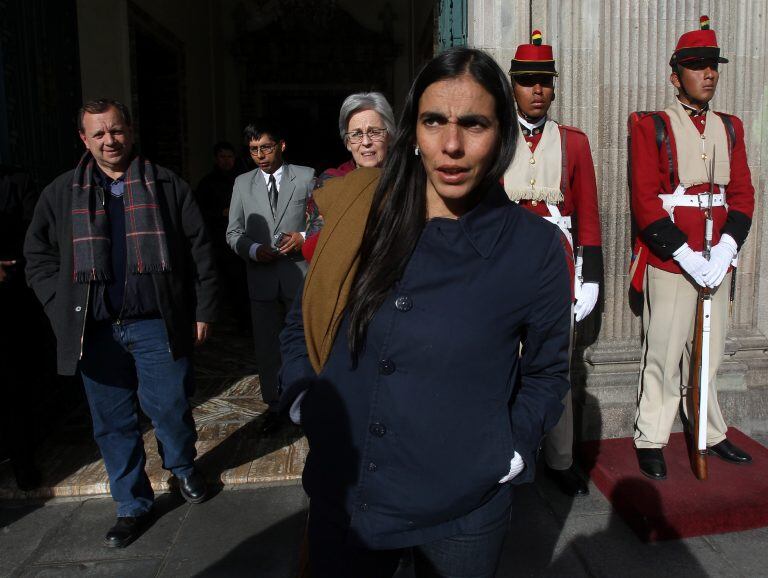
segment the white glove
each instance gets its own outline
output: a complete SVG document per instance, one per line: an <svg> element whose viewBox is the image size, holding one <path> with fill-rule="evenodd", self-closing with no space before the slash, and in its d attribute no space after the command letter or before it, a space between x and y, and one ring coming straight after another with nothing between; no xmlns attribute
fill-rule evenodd
<svg viewBox="0 0 768 578"><path fill-rule="evenodd" d="M510 468L509 473L500 479L498 483L500 484L508 482L514 478L522 472L525 467L525 463L521 456L516 452L510 462Z"/></svg>
<svg viewBox="0 0 768 578"><path fill-rule="evenodd" d="M301 425L301 405L304 398L308 390L304 390L295 399L291 406L289 412L289 416L292 422L297 425Z"/></svg>
<svg viewBox="0 0 768 578"><path fill-rule="evenodd" d="M705 278L709 275L710 263L699 253L693 251L687 243L685 243L673 253L673 258L686 273L699 285L703 287L706 286Z"/></svg>
<svg viewBox="0 0 768 578"><path fill-rule="evenodd" d="M707 286L714 289L722 282L732 261L736 257L737 251L737 245L734 239L728 234L724 234L717 245L712 248L709 263L709 269L706 275Z"/></svg>
<svg viewBox="0 0 768 578"><path fill-rule="evenodd" d="M593 310L597 302L599 291L599 284L594 282L587 282L582 284L580 294L574 307L575 321L578 322L587 317Z"/></svg>

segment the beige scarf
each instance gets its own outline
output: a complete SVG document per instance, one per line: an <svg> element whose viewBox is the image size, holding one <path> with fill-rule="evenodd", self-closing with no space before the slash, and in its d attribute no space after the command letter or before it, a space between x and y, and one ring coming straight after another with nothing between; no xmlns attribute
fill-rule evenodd
<svg viewBox="0 0 768 578"><path fill-rule="evenodd" d="M547 120L544 125L544 130L535 151L531 150L526 141L518 124L518 136L515 154L512 162L504 175L504 187L507 194L512 201L528 200L541 201L551 205L556 205L564 200L561 188L562 156L560 132L557 123L551 120Z"/></svg>
<svg viewBox="0 0 768 578"><path fill-rule="evenodd" d="M671 126L675 139L677 158L677 168L680 184L685 188L710 182L709 173L714 150L716 150L715 161L714 184L726 186L730 180L730 163L728 142L725 127L721 118L711 109L706 115L706 123L703 135L699 133L682 104L676 98L674 103L664 111L669 116Z"/></svg>
<svg viewBox="0 0 768 578"><path fill-rule="evenodd" d="M319 373L327 360L346 306L359 261L358 254L375 190L378 184L380 170L372 168L359 168L342 177L331 179L313 193L313 197L324 219L324 223L306 278L302 301L305 337L310 361L315 371Z"/></svg>

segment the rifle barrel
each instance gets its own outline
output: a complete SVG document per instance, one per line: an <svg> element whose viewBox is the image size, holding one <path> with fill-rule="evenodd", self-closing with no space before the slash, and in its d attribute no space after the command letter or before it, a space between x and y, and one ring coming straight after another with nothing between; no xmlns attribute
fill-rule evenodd
<svg viewBox="0 0 768 578"><path fill-rule="evenodd" d="M689 433L692 439L689 447L691 467L698 480L706 480L708 476L706 458L706 412L708 388L709 358L704 350L709 347L708 338L708 318L710 314L711 301L709 289L704 287L699 289L694 330L694 340L692 344L688 385L688 395L687 404L689 420Z"/></svg>

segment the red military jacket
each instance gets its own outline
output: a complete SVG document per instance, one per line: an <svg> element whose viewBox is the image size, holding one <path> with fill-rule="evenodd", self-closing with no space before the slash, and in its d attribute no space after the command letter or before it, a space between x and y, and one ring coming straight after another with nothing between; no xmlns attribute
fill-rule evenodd
<svg viewBox="0 0 768 578"><path fill-rule="evenodd" d="M695 252L703 250L705 225L704 211L696 207L675 207L674 212L674 223L664 208L658 194L671 194L679 183L677 179L677 154L675 141L668 115L663 112L655 112L664 122L667 142L658 143L655 122L651 115L646 115L634 124L630 123L631 207L639 235L635 256L644 253L642 260L647 259L647 264L666 271L680 274L681 270L671 255L686 241ZM743 123L737 117L718 112L710 112L690 118L700 133L704 132L707 114L717 114L731 121L735 137L732 142L729 133L730 165L730 183L724 188L727 207L713 207L713 247L725 233L732 236L740 249L748 234L754 209L754 192L745 148ZM701 184L687 189L685 194L698 194L708 192L709 184ZM641 290L642 284L633 280L633 286ZM670 166L673 176L670 180Z"/></svg>
<svg viewBox="0 0 768 578"><path fill-rule="evenodd" d="M573 126L559 125L566 174L562 180L564 200L557 206L562 216L571 216L573 228L571 232L574 240L574 247L583 246L584 263L582 273L584 282L593 282L600 283L602 279L602 259L601 236L596 183L593 160L587 134ZM519 204L534 213L544 217L551 216L546 203L539 201L521 200ZM522 126L526 142L534 152L543 134L538 130L531 134Z"/></svg>

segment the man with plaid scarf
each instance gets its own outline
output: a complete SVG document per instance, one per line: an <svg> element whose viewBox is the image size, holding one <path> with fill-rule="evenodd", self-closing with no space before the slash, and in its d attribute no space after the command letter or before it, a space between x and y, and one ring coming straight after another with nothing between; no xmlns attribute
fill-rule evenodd
<svg viewBox="0 0 768 578"><path fill-rule="evenodd" d="M79 110L79 133L86 150L77 167L54 180L42 193L26 236L27 280L46 310L56 335L59 374L81 373L93 421L94 436L104 460L113 497L117 504L117 521L104 538L108 547L125 547L139 536L148 521L154 493L145 470L145 456L138 407L152 420L163 465L176 476L182 496L191 503L200 503L207 495L205 480L194 468L196 431L188 399L193 390L192 348L204 342L215 313L216 277L212 247L191 190L176 174L134 153L130 112L123 104L108 98L88 102Z"/></svg>

